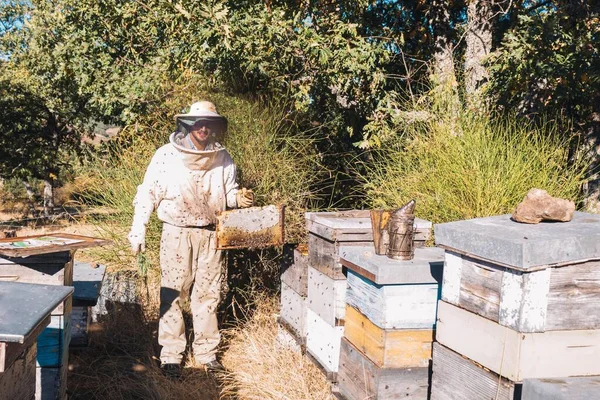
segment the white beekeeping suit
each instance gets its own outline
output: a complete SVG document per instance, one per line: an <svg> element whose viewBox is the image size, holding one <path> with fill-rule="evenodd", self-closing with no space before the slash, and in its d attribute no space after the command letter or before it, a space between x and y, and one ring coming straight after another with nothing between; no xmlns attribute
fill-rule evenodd
<svg viewBox="0 0 600 400"><path fill-rule="evenodd" d="M227 150L216 141L216 136L225 133L226 119L216 113L214 105L208 102L193 103L190 113L176 116L179 130L171 135L168 143L157 150L148 166L143 182L139 187L134 200L135 212L129 238L134 253L143 251L146 226L151 214L155 209L160 220L164 222L160 250L161 279L159 337L159 343L162 347L160 358L163 366L178 370L186 347L185 329L180 302L189 291L193 317L194 339L192 346L196 362L210 366L216 362L215 354L220 340L216 312L219 300L221 277L221 251L216 250L216 239L214 229L217 214L227 208L251 206L253 201L251 191L239 190L236 181L236 168Z"/></svg>

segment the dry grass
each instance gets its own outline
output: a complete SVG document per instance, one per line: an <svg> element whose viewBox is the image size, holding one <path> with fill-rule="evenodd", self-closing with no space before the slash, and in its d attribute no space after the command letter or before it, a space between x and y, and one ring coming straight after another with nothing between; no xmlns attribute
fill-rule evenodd
<svg viewBox="0 0 600 400"><path fill-rule="evenodd" d="M278 326L276 319L278 308L278 298L263 297L256 301L256 310L246 324L226 332L228 346L222 361L228 371L223 377L223 394L233 396L243 400L286 399L300 400L309 399L320 400L333 399L330 385L321 371L304 355L278 341Z"/></svg>

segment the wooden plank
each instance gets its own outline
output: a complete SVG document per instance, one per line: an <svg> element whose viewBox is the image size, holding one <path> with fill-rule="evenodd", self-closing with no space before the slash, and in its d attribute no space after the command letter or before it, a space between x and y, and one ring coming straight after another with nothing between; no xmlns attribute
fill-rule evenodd
<svg viewBox="0 0 600 400"><path fill-rule="evenodd" d="M73 284L74 288L73 301L75 306L93 306L97 303L103 279L106 272L106 265L73 262Z"/></svg>
<svg viewBox="0 0 600 400"><path fill-rule="evenodd" d="M523 400L588 400L600 398L600 377L595 376L593 377L558 378L548 379L528 379L523 382Z"/></svg>
<svg viewBox="0 0 600 400"><path fill-rule="evenodd" d="M368 318L352 307L348 306L346 310L345 328L344 337L379 367L394 368L428 367L431 360L431 348L435 331L431 330L384 330L372 323Z"/></svg>
<svg viewBox="0 0 600 400"><path fill-rule="evenodd" d="M502 276L504 272L504 268L499 268L491 264L480 262L476 262L471 259L463 259L462 272L460 284L460 291L459 300L457 305L491 320L498 321Z"/></svg>
<svg viewBox="0 0 600 400"><path fill-rule="evenodd" d="M380 399L379 400L408 398L418 400L424 400L428 399L429 375L429 368L379 368L366 357L347 340L343 339L341 344L340 361L338 376L338 386L340 394L348 400Z"/></svg>
<svg viewBox="0 0 600 400"><path fill-rule="evenodd" d="M521 333L440 300L436 337L438 342L464 356L515 382L530 378L547 378L577 376L600 375L600 365L597 361L600 357L600 330L549 331L541 333Z"/></svg>
<svg viewBox="0 0 600 400"><path fill-rule="evenodd" d="M284 283L301 296L307 296L308 292L308 254L303 254L295 248L292 254L291 263L282 263L281 268L281 282Z"/></svg>
<svg viewBox="0 0 600 400"><path fill-rule="evenodd" d="M333 242L309 232L308 248L309 246L309 257L308 261L309 265L330 277L334 279L342 279L344 276L342 270L342 266L340 263L340 248L344 246L363 246L369 243L357 241L355 242Z"/></svg>
<svg viewBox="0 0 600 400"><path fill-rule="evenodd" d="M61 252L107 245L112 243L111 241L92 237L62 233L46 233L48 234L26 236L15 238L8 238L0 239L0 243L8 243L44 237L56 237L62 239L73 240L77 240L77 243L65 244L57 244L24 248L0 248L0 255L7 257L26 257L36 255L48 254Z"/></svg>
<svg viewBox="0 0 600 400"><path fill-rule="evenodd" d="M435 329L437 303L440 293L438 284L406 285L378 285L349 270L347 282L346 303L357 309L376 325L384 329Z"/></svg>
<svg viewBox="0 0 600 400"><path fill-rule="evenodd" d="M324 369L329 373L337 373L338 370L341 339L344 331L344 326L332 326L325 321L309 308L307 311L307 350Z"/></svg>
<svg viewBox="0 0 600 400"><path fill-rule="evenodd" d="M600 262L595 261L558 268L552 268L550 276L545 330L578 329L600 329L600 280Z"/></svg>
<svg viewBox="0 0 600 400"><path fill-rule="evenodd" d="M433 368L431 394L431 400L515 400L515 383L503 378L492 372L477 365L472 361L437 343L433 344Z"/></svg>
<svg viewBox="0 0 600 400"><path fill-rule="evenodd" d="M333 279L328 276L309 266L308 269L308 293L307 302L308 308L317 314L331 326L339 325L344 319L346 304L346 279Z"/></svg>
<svg viewBox="0 0 600 400"><path fill-rule="evenodd" d="M283 322L290 327L299 338L306 338L307 332L307 304L306 297L302 296L297 293L290 287L283 282L281 284L281 293L280 316Z"/></svg>
<svg viewBox="0 0 600 400"><path fill-rule="evenodd" d="M31 400L35 394L35 371L36 345L35 342L24 349L18 357L5 372L0 373L0 399L13 400Z"/></svg>
<svg viewBox="0 0 600 400"><path fill-rule="evenodd" d="M218 250L232 249L261 248L276 246L281 246L285 243L284 232L285 209L284 206L269 205L264 207L252 207L240 209L227 210L220 213L217 217L216 229L217 245Z"/></svg>

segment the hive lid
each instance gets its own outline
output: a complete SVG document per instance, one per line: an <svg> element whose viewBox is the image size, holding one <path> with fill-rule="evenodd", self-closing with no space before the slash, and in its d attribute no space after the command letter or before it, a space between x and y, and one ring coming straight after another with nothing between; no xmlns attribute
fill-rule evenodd
<svg viewBox="0 0 600 400"><path fill-rule="evenodd" d="M509 214L440 224L434 226L436 244L449 250L518 270L528 271L546 268L550 266L571 264L591 260L600 259L600 215L579 212L575 212L572 221L566 223L558 222L544 222L537 224L525 224L512 221Z"/></svg>

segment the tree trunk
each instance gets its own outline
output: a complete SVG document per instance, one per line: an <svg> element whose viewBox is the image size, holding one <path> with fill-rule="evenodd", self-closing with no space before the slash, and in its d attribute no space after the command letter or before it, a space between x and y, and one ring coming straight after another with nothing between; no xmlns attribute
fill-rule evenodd
<svg viewBox="0 0 600 400"><path fill-rule="evenodd" d="M44 212L44 217L49 217L51 212L54 207L54 188L52 182L49 180L44 180L43 202Z"/></svg>
<svg viewBox="0 0 600 400"><path fill-rule="evenodd" d="M447 2L442 0L435 0L430 2L430 22L434 37L433 71L435 83L445 87L456 88L456 78L453 59L453 47L450 36L452 31L450 24L450 15Z"/></svg>
<svg viewBox="0 0 600 400"><path fill-rule="evenodd" d="M469 104L478 108L479 94L481 86L488 80L489 75L483 63L490 52L492 47L493 11L493 0L471 0L468 4L467 12L468 22L466 36L465 67L465 88Z"/></svg>

